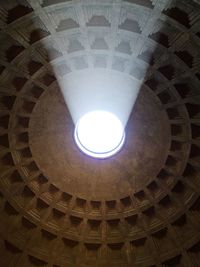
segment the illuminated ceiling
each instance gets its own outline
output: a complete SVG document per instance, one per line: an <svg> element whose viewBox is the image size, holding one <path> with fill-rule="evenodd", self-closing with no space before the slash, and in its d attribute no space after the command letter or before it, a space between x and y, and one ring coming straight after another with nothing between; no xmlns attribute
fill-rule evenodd
<svg viewBox="0 0 200 267"><path fill-rule="evenodd" d="M199 176L200 146L200 1L181 0L177 1L159 0L96 0L73 1L55 0L8 0L0 2L0 144L0 235L0 266L103 267L123 267L200 266L200 181ZM127 138L123 148L116 156L106 160L99 160L90 158L81 153L75 144L73 138L74 126L61 92L58 81L77 71L87 69L107 69L130 75L142 86L126 129Z"/></svg>

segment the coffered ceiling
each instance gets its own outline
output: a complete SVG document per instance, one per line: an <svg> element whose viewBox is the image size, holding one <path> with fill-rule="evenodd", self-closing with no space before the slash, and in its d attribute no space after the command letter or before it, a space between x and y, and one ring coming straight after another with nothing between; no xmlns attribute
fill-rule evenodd
<svg viewBox="0 0 200 267"><path fill-rule="evenodd" d="M95 0L0 0L0 209L0 266L26 267L33 266L64 267L159 267L163 266L196 267L200 266L200 2L188 0ZM126 128L127 140L122 150L115 156L105 160L92 159L81 153L76 146L73 139L74 126L61 92L58 82L70 73L87 68L92 69L111 69L117 72L128 74L141 85L141 90Z"/></svg>

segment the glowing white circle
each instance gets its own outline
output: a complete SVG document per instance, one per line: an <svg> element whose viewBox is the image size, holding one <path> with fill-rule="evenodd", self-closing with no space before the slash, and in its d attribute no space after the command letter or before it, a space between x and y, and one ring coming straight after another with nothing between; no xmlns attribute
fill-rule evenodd
<svg viewBox="0 0 200 267"><path fill-rule="evenodd" d="M93 111L86 114L80 118L76 125L74 134L75 140L79 148L86 154L93 157L100 158L106 158L111 156L115 154L120 150L123 145L125 139L125 135L123 126L120 120L112 113L106 111L96 110L98 111Z"/></svg>

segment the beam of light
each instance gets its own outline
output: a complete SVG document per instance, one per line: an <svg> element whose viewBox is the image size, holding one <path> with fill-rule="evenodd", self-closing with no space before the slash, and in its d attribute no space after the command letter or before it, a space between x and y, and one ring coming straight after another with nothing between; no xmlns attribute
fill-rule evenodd
<svg viewBox="0 0 200 267"><path fill-rule="evenodd" d="M86 70L76 71L67 75L65 78L60 81L60 85L75 126L75 131L74 136L76 143L81 151L90 156L97 158L107 158L117 153L123 146L125 139L125 128L140 88L142 84L129 75L115 71L98 69L99 70Z"/></svg>
<svg viewBox="0 0 200 267"><path fill-rule="evenodd" d="M125 135L122 123L115 115L109 112L100 110L96 110L88 113L83 116L79 120L76 125L74 134L75 140L79 148L86 154L93 157L100 158L106 158L111 156L115 154L120 150L123 145L125 139Z"/></svg>

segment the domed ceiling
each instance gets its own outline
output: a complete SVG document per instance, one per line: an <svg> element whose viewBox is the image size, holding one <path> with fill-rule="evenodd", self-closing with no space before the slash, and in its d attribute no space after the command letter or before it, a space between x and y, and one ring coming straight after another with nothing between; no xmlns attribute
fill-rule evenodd
<svg viewBox="0 0 200 267"><path fill-rule="evenodd" d="M163 266L200 267L200 2L196 0L83 0L1 0L0 5L0 197L0 266L26 267L33 266L66 267L159 267ZM141 83L141 89L126 128L126 141L122 150L114 156L105 160L93 159L81 153L75 144L73 137L74 126L60 89L58 81L73 71L88 69L110 69L130 75L134 79Z"/></svg>

